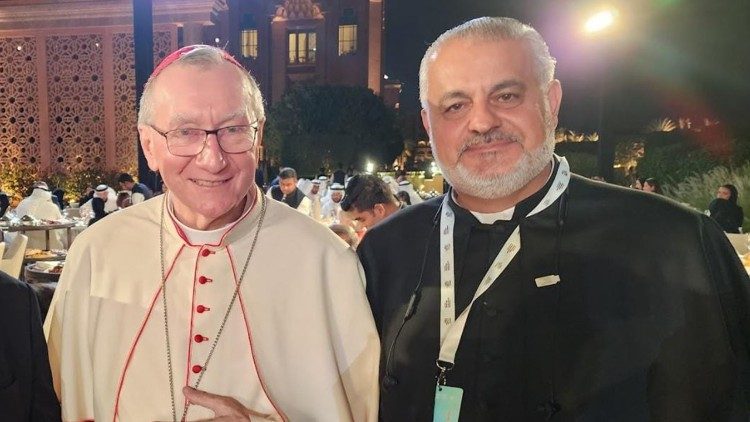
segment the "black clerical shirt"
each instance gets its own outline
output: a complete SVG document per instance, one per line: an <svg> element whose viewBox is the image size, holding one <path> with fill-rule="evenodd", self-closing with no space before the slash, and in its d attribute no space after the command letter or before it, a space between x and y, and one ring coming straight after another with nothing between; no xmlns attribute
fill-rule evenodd
<svg viewBox="0 0 750 422"><path fill-rule="evenodd" d="M457 282L455 294L456 312L456 318L469 305L481 281L505 243L518 225L520 220L524 218L539 204L551 186L559 163L555 162L552 174L546 184L537 192L516 204L511 220L499 220L492 224L483 224L470 212L457 204L451 194L448 201L456 217L454 231L454 265Z"/></svg>

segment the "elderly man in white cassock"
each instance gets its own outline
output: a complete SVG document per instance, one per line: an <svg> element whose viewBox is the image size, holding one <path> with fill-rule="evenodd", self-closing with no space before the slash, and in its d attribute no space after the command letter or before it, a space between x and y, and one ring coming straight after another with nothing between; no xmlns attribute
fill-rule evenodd
<svg viewBox="0 0 750 422"><path fill-rule="evenodd" d="M169 189L162 197L119 211L83 232L71 249L45 324L55 387L61 402L64 421L160 421L195 420L377 421L379 341L363 288L357 257L331 231L284 204L267 198L252 182L265 119L261 94L252 76L227 53L213 46L187 46L166 57L149 79L141 99L138 124L141 143L151 170L159 171ZM286 265L293 247L295 252L295 265Z"/></svg>

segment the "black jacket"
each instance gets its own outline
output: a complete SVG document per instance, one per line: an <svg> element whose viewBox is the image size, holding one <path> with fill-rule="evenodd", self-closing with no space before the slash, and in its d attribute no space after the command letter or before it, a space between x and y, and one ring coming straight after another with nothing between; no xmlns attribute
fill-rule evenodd
<svg viewBox="0 0 750 422"><path fill-rule="evenodd" d="M295 209L297 208L305 197L304 193L300 189L295 189L292 194L285 196L278 185L271 188L271 194L272 198L278 201L285 203L291 207Z"/></svg>
<svg viewBox="0 0 750 422"><path fill-rule="evenodd" d="M53 389L46 344L43 336L38 303L33 290L27 285L0 271L0 420L4 422L29 421L49 422L60 421L60 407Z"/></svg>
<svg viewBox="0 0 750 422"><path fill-rule="evenodd" d="M732 233L740 233L739 227L740 229L743 225L744 215L742 208L725 199L719 198L715 198L709 205L710 216L720 225L725 232Z"/></svg>
<svg viewBox="0 0 750 422"><path fill-rule="evenodd" d="M547 209L527 219L520 220L522 249L492 287L480 296L472 308L447 385L464 388L461 421L748 421L748 361L750 280L727 239L713 220L656 195L595 183L574 175L566 193ZM367 277L367 290L382 343L381 377L389 376L381 391L381 417L383 421L432 421L439 329L439 239L436 232L441 197L402 210L368 232L358 249ZM422 260L426 257L420 301L414 314L393 344L408 302L418 281ZM537 287L534 278L558 273L562 281L549 287Z"/></svg>

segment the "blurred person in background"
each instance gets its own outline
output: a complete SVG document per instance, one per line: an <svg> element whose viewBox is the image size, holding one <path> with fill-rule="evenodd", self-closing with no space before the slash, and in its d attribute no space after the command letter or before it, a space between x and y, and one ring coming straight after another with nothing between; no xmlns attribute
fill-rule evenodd
<svg viewBox="0 0 750 422"><path fill-rule="evenodd" d="M723 229L726 233L741 233L741 229L744 221L744 213L742 207L738 206L738 190L734 185L726 184L719 187L716 194L716 198L709 203L709 214Z"/></svg>
<svg viewBox="0 0 750 422"><path fill-rule="evenodd" d="M645 180L642 191L663 195L662 187L660 183L657 179L653 178L649 178Z"/></svg>

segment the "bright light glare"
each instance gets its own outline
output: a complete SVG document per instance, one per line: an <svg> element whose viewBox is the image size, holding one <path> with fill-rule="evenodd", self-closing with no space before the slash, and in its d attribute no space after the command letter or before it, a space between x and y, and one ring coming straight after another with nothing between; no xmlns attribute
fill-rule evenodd
<svg viewBox="0 0 750 422"><path fill-rule="evenodd" d="M614 23L616 15L616 11L612 10L605 10L597 13L590 17L586 22L584 26L584 30L588 33L594 33L599 32L609 27Z"/></svg>
<svg viewBox="0 0 750 422"><path fill-rule="evenodd" d="M372 173L374 169L374 164L371 162L367 162L366 165L365 169L367 173Z"/></svg>

